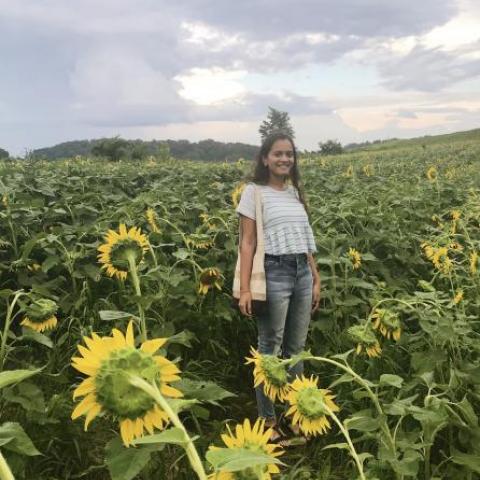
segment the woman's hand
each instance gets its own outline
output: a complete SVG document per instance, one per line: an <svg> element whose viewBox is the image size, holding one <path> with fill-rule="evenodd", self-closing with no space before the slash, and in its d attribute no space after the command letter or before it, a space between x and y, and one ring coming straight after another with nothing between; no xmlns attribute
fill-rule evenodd
<svg viewBox="0 0 480 480"><path fill-rule="evenodd" d="M311 313L313 313L319 308L320 296L321 284L319 279L314 279L313 283L312 292L312 308Z"/></svg>
<svg viewBox="0 0 480 480"><path fill-rule="evenodd" d="M239 305L240 312L244 315L251 316L252 314L252 299L251 292L247 291L249 292L243 292L240 294Z"/></svg>

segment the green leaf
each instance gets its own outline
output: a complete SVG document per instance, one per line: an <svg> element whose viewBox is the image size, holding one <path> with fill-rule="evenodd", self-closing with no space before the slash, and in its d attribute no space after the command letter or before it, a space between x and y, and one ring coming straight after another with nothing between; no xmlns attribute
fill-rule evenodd
<svg viewBox="0 0 480 480"><path fill-rule="evenodd" d="M389 374L381 374L379 382L379 386L384 385L389 385L400 389L403 383L403 378L397 375Z"/></svg>
<svg viewBox="0 0 480 480"><path fill-rule="evenodd" d="M366 416L356 414L355 416L347 418L344 422L345 427L350 430L356 430L364 432L369 432L377 430L379 427L379 418L373 418L370 416L364 415Z"/></svg>
<svg viewBox="0 0 480 480"><path fill-rule="evenodd" d="M134 445L142 444L165 443L179 444L182 445L187 443L184 433L180 428L174 427L157 434L149 435L139 438L133 441Z"/></svg>
<svg viewBox="0 0 480 480"><path fill-rule="evenodd" d="M173 253L174 254L172 255L181 260L186 260L184 259L188 258L189 254L188 250L184 249L180 249Z"/></svg>
<svg viewBox="0 0 480 480"><path fill-rule="evenodd" d="M45 346L49 348L53 348L53 343L51 339L47 336L41 333L34 330L28 328L24 328L22 332L23 332L19 340L30 340Z"/></svg>
<svg viewBox="0 0 480 480"><path fill-rule="evenodd" d="M138 317L130 313L121 311L101 310L100 309L99 314L101 320L110 321L121 319L129 318L138 319Z"/></svg>
<svg viewBox="0 0 480 480"><path fill-rule="evenodd" d="M185 398L193 398L203 402L208 402L215 405L219 405L218 401L228 398L235 397L236 395L224 389L212 381L204 381L187 379L183 377L180 381L175 383L175 387L179 388L184 394Z"/></svg>
<svg viewBox="0 0 480 480"><path fill-rule="evenodd" d="M43 262L41 266L42 272L46 273L54 266L59 264L60 263L60 259L59 257L55 255L51 255L46 258Z"/></svg>
<svg viewBox="0 0 480 480"><path fill-rule="evenodd" d="M256 452L242 448L217 448L219 449L209 450L206 455L207 460L211 463L216 471L222 471L233 472L242 470L259 465L276 464L283 464L277 459L267 454Z"/></svg>
<svg viewBox="0 0 480 480"><path fill-rule="evenodd" d="M480 455L474 455L468 454L453 450L453 454L451 460L455 463L464 466L477 473L480 473Z"/></svg>
<svg viewBox="0 0 480 480"><path fill-rule="evenodd" d="M163 445L148 446L133 448L127 448L123 446L120 439L116 438L106 444L106 454L105 461L109 470L112 480L131 480L135 478L149 462L153 451L163 448Z"/></svg>
<svg viewBox="0 0 480 480"><path fill-rule="evenodd" d="M3 396L6 401L19 404L27 411L42 413L44 413L46 408L43 392L38 386L30 382L24 382L16 386L4 390Z"/></svg>
<svg viewBox="0 0 480 480"><path fill-rule="evenodd" d="M191 347L192 345L192 341L196 339L197 338L194 333L187 330L183 330L183 331L169 337L168 339L168 343L170 344L174 343L182 345L187 347Z"/></svg>
<svg viewBox="0 0 480 480"><path fill-rule="evenodd" d="M0 389L1 389L9 385L15 384L40 372L42 369L32 370L25 370L20 369L16 370L5 371L0 373Z"/></svg>
<svg viewBox="0 0 480 480"><path fill-rule="evenodd" d="M0 444L3 444L4 449L29 456L34 456L42 454L36 449L33 443L23 429L20 424L13 422L6 422L0 426Z"/></svg>

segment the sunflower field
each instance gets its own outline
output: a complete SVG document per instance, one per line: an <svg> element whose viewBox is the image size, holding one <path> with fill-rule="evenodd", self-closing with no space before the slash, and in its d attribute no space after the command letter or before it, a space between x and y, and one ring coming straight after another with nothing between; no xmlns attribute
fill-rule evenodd
<svg viewBox="0 0 480 480"><path fill-rule="evenodd" d="M404 480L472 480L480 478L480 155L479 135L426 144L404 142L390 148L377 147L330 157L300 156L300 169L318 250L314 257L322 280L321 308L313 315L306 351L288 360L257 353L255 319L243 317L232 307L231 287L237 252L238 219L234 209L252 162L207 163L151 158L143 163L125 162L111 163L85 157L53 161L2 161L0 173L0 479L57 480L205 479L214 480ZM288 420L309 439L283 447L270 441L271 432L257 416L253 384L261 384ZM301 360L305 365L305 377L289 379L286 367Z"/></svg>

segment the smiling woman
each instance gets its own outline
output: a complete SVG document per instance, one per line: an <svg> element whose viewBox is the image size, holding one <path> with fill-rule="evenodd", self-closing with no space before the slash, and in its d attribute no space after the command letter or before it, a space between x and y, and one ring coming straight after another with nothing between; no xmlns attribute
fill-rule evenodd
<svg viewBox="0 0 480 480"><path fill-rule="evenodd" d="M240 289L239 308L242 313L250 316L252 312L252 294L250 290L253 260L257 244L255 191L259 190L263 206L262 210L263 236L265 252L264 263L266 283L266 309L257 314L258 340L258 350L259 354L278 355L288 359L304 349L312 312L318 308L320 295L320 280L312 255L316 247L303 194L299 184L299 173L295 147L291 137L283 133L275 133L266 138L260 150L252 180L246 187L236 210L240 215L242 234L240 249ZM264 383L255 387L259 416L265 418L268 426L274 427L273 439L279 438L281 431L275 430L276 424L274 406ZM290 369L289 376L294 377L303 373L303 365L300 361Z"/></svg>

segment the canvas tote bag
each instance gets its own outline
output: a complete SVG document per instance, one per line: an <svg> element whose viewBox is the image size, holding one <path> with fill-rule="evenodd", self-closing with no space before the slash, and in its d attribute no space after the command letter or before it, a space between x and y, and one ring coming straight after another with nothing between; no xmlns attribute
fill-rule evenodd
<svg viewBox="0 0 480 480"><path fill-rule="evenodd" d="M264 264L264 256L265 252L264 247L263 222L261 193L259 189L255 184L254 188L255 198L256 224L256 234L257 240L256 249L253 260L252 270L250 284L250 289L252 297L252 308L254 313L258 313L265 305L266 297L266 282ZM233 286L233 296L236 300L240 298L240 256L242 237L242 228L240 220L238 255L235 271Z"/></svg>

